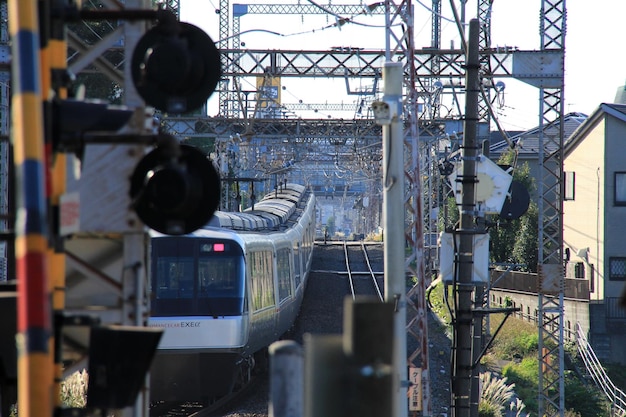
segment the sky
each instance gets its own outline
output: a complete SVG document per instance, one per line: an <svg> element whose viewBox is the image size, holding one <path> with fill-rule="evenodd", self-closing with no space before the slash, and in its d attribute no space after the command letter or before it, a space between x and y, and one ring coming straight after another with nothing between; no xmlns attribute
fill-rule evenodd
<svg viewBox="0 0 626 417"><path fill-rule="evenodd" d="M620 29L626 12L626 0L569 0L566 4L566 19L565 86L563 92L566 112L578 112L590 115L601 103L614 101L617 89L626 83L626 54L622 45L623 33ZM384 16L360 16L354 19L355 23L337 27L335 17L315 15L245 15L240 21L242 47L256 49L324 50L339 46L360 47L370 49L385 49ZM492 46L512 46L524 50L540 50L539 23L540 0L494 0L492 8ZM498 97L496 109L498 119L507 130L523 130L535 127L539 122L539 90L514 79L501 79L505 84L504 94ZM311 88L311 79L284 78L282 82L282 103L354 103L355 96L346 94L345 80L314 80L316 88ZM202 27L216 43L219 35L219 17L216 12L220 0L181 0L180 20ZM414 0L415 34L415 45L418 49L430 45L431 27L431 0ZM442 48L460 47L460 36L450 8L450 1L442 0ZM313 115L300 112L297 117L354 117L354 113L319 112ZM285 0L231 0L231 4L274 4L288 2ZM465 21L476 17L476 0L467 0ZM371 87L371 80L350 80L350 90ZM358 4L358 0L318 0L316 4ZM217 114L217 92L209 101L209 115ZM254 89L254 77L242 80L243 88ZM455 1L456 6L460 11L460 1ZM299 0L303 5L308 0ZM282 36L266 32L272 31Z"/></svg>

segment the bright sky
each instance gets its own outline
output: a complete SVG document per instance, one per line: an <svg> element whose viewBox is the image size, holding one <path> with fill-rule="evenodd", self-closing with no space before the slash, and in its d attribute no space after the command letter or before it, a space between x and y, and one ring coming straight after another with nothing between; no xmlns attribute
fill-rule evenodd
<svg viewBox="0 0 626 417"><path fill-rule="evenodd" d="M581 112L590 115L602 102L613 102L618 88L626 83L626 55L623 51L621 28L626 11L626 1L622 0L568 0L567 5L566 66L564 95L566 112ZM325 50L335 46L347 46L371 49L385 49L384 16L360 16L353 20L360 23L328 28L336 22L334 16L308 15L246 15L240 19L242 33L240 40L243 47L253 49ZM522 50L536 50L540 49L539 34L539 20L540 0L494 0L492 11L492 46L515 46ZM522 130L538 125L539 90L513 79L503 79L506 85L504 99L498 109L499 118L507 130ZM356 97L347 95L344 80L328 81L315 79L315 88L311 88L311 80L290 78L283 80L283 103L353 103ZM202 27L214 41L218 41L219 17L215 12L220 0L181 0L181 20ZM421 48L430 45L431 21L430 0L415 0L415 46ZM460 47L458 32L454 23L449 1L442 0L442 48ZM278 4L287 0L231 0L231 4ZM466 7L466 21L476 17L476 0L468 0ZM351 80L351 90L372 85L370 80ZM217 93L209 100L209 115L216 112ZM358 4L356 0L334 0L330 4ZM254 78L242 81L244 88L253 89ZM318 112L317 116L300 115L304 117L326 117L331 115ZM354 114L344 113L338 117L351 118ZM316 4L328 4L330 0L318 0ZM269 34L263 31L278 32L284 36ZM458 9L461 1L454 1ZM306 4L306 0L300 0L301 4Z"/></svg>

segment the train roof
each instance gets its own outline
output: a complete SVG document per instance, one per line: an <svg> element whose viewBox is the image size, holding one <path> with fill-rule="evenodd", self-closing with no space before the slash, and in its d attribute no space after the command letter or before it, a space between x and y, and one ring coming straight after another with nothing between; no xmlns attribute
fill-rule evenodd
<svg viewBox="0 0 626 417"><path fill-rule="evenodd" d="M305 186L297 184L284 184L281 188L268 193L257 203L254 205L254 209L250 208L242 212L230 212L216 211L213 217L205 227L210 228L225 228L238 231L259 231L278 230L282 227L286 227L292 223L290 220L294 215L298 216L301 211L299 207L307 203L305 196L307 194Z"/></svg>
<svg viewBox="0 0 626 417"><path fill-rule="evenodd" d="M200 237L228 240L232 240L236 241L239 245L243 245L243 240L241 236L240 236L232 230L225 228L222 229L218 228L202 229L202 228L184 236ZM173 236L163 234L150 229L150 237L171 237Z"/></svg>

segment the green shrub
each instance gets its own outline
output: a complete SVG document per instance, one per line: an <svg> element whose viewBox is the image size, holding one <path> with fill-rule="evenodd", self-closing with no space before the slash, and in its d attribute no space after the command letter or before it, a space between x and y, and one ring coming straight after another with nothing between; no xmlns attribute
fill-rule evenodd
<svg viewBox="0 0 626 417"><path fill-rule="evenodd" d="M507 409L514 412L516 416L521 416L525 406L522 400L515 398L515 384L507 384L507 378L500 378L496 377L490 372L480 373L480 379L482 390L479 406L479 417L503 417L506 413Z"/></svg>
<svg viewBox="0 0 626 417"><path fill-rule="evenodd" d="M602 396L598 390L594 389L590 386L583 383L568 373L565 377L565 409L574 411L582 417L601 417L610 415L608 405L606 401Z"/></svg>
<svg viewBox="0 0 626 417"><path fill-rule="evenodd" d="M523 356L536 354L538 347L538 331L535 330L534 332L530 333L523 332L519 334L514 338L514 342L520 349L519 353Z"/></svg>
<svg viewBox="0 0 626 417"><path fill-rule="evenodd" d="M615 385L617 387L621 389L622 391L626 391L626 366L618 364L613 363L606 365L606 372L608 376Z"/></svg>
<svg viewBox="0 0 626 417"><path fill-rule="evenodd" d="M450 322L450 316L449 311L444 298L444 284L440 282L433 287L427 294L428 302L433 312L445 322L448 323Z"/></svg>
<svg viewBox="0 0 626 417"><path fill-rule="evenodd" d="M537 390L538 384L538 359L535 357L525 357L518 363L510 363L502 368L502 373L510 382L515 384L515 390L517 394L526 405L528 410L538 410L538 405L537 400L538 394Z"/></svg>
<svg viewBox="0 0 626 417"><path fill-rule="evenodd" d="M503 361L511 361L501 369L501 373L514 388L516 396L523 401L522 408L525 404L525 412L531 411L535 416L538 409L538 377L539 365L537 352L539 335L536 325L524 321L510 316L500 330L487 353L481 360L481 364L490 369L498 369ZM600 391L593 386L584 384L570 371L566 371L565 384L565 417L601 417L610 415L609 405ZM433 311L449 323L449 313L444 301L444 286L440 283L429 293L429 301ZM607 373L618 388L626 387L626 366L610 364L606 366ZM501 406L494 402L481 399L479 410L479 417L499 417L504 414ZM490 316L490 330L493 335L504 317L501 313ZM564 347L577 366L582 366L577 360L578 353L575 345L568 344ZM554 348L554 341L546 341L546 347L550 349ZM519 415L522 409L511 409Z"/></svg>

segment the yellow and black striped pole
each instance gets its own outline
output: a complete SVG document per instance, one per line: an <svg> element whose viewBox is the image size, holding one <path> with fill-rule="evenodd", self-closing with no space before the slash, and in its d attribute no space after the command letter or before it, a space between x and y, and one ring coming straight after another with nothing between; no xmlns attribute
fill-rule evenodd
<svg viewBox="0 0 626 417"><path fill-rule="evenodd" d="M12 39L12 66L13 92L11 106L11 138L14 148L17 204L16 230L16 271L18 290L18 321L17 325L18 373L18 410L20 417L52 416L52 382L51 315L47 257L48 231L45 197L45 174L42 95L41 82L40 43L36 0L8 0L10 34Z"/></svg>
<svg viewBox="0 0 626 417"><path fill-rule="evenodd" d="M60 208L60 199L66 188L66 156L62 153L55 153L53 149L52 114L52 100L57 99L63 100L67 98L66 72L67 64L67 47L65 35L65 23L59 19L52 20L50 10L51 2L47 0L39 0L42 92L43 105L48 111L43 113L46 119L44 136L45 152L45 173L49 228L49 245L48 254L50 291L53 311L62 311L65 306L65 257L63 251L63 240L59 234ZM63 376L62 361L62 346L60 338L60 328L61 323L53 323L53 327L59 331L54 333L54 356L53 371L54 375L53 392L53 405L58 408L61 404L60 390Z"/></svg>

